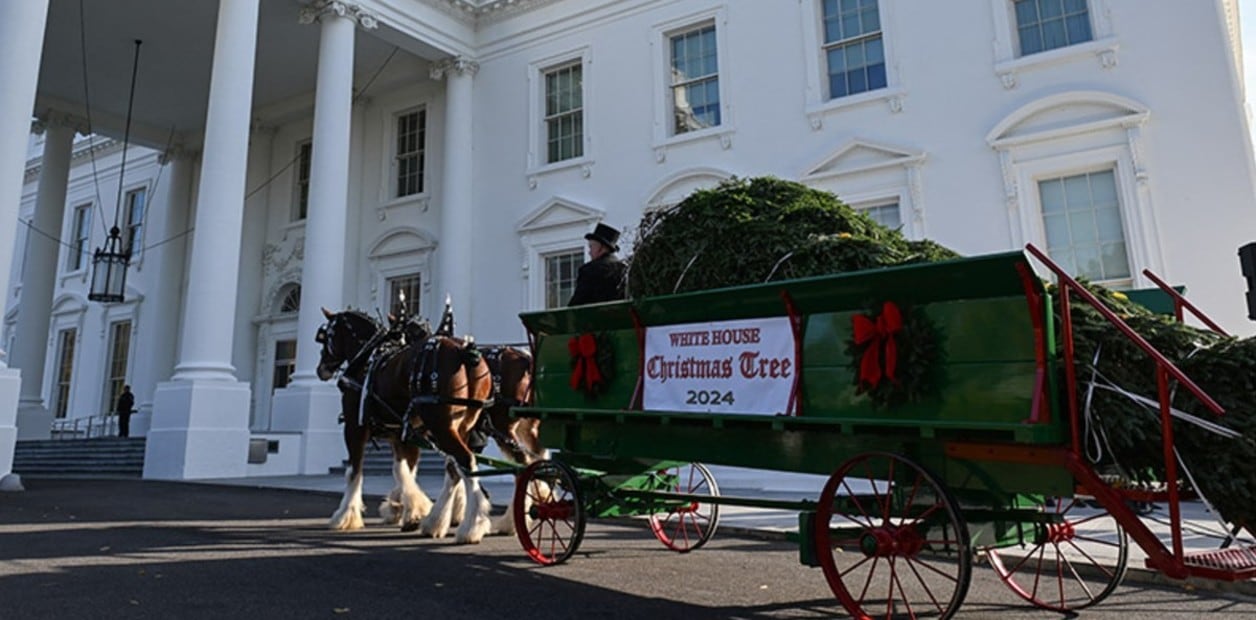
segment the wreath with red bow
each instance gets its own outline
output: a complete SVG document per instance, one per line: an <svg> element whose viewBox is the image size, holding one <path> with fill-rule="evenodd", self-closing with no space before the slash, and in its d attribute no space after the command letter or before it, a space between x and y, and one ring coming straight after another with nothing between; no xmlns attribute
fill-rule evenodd
<svg viewBox="0 0 1256 620"><path fill-rule="evenodd" d="M893 301L887 301L866 314L857 314L852 317L852 338L847 341L847 352L851 357L856 371L854 380L857 394L867 394L876 408L893 407L920 400L938 392L944 354L940 346L941 337L938 329L919 308L903 309Z"/></svg>
<svg viewBox="0 0 1256 620"><path fill-rule="evenodd" d="M605 334L583 333L569 339L568 346L572 369L570 383L572 389L583 393L587 398L594 399L606 390L613 377L614 367L613 349L610 344L609 339Z"/></svg>

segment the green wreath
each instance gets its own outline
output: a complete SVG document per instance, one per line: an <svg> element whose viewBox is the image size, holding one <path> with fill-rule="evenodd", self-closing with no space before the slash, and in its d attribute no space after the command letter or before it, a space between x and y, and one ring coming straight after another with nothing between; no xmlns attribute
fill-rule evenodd
<svg viewBox="0 0 1256 620"><path fill-rule="evenodd" d="M594 399L606 391L614 375L614 353L608 336L604 333L585 333L571 337L568 342L568 348L571 359L571 369L570 385L573 390L582 392L588 399Z"/></svg>
<svg viewBox="0 0 1256 620"><path fill-rule="evenodd" d="M857 314L852 317L852 336L846 343L847 354L851 357L857 394L867 394L875 408L890 408L921 400L938 392L940 388L944 356L940 331L920 308L909 308L905 311L893 302L887 301L866 314Z"/></svg>

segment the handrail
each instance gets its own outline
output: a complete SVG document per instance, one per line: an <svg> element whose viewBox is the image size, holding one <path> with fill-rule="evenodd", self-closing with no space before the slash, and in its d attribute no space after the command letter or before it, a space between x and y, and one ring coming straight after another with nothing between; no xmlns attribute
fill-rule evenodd
<svg viewBox="0 0 1256 620"><path fill-rule="evenodd" d="M1204 323L1217 334L1228 336L1227 332L1219 326L1176 290L1157 276L1149 269L1144 269L1142 273L1162 290L1169 295L1174 302L1175 314L1178 323L1184 322L1183 308L1190 310L1193 315Z"/></svg>
<svg viewBox="0 0 1256 620"><path fill-rule="evenodd" d="M1130 327L1100 300L1031 243L1025 249L1057 276L1060 290L1060 311L1062 319L1065 370L1072 439L1072 454L1075 459L1081 459L1080 428L1077 400L1077 384L1070 302L1070 291L1075 292L1156 362L1156 376L1162 431L1162 445L1168 494L1173 547L1173 552L1170 556L1161 544L1148 548L1148 536L1134 537L1157 565L1167 572L1175 574L1185 574L1176 456L1175 455L1169 389L1170 376L1188 389L1203 404L1215 414L1223 414L1225 410L1161 353Z"/></svg>
<svg viewBox="0 0 1256 620"><path fill-rule="evenodd" d="M81 433L82 438L107 437L116 435L117 427L117 418L109 414L96 415L71 418L54 419L51 426L50 431L53 439L79 438Z"/></svg>
<svg viewBox="0 0 1256 620"><path fill-rule="evenodd" d="M1040 250L1031 244L1027 244L1026 249L1056 274L1067 287L1077 292L1079 296L1094 308L1140 348L1150 356L1174 378L1186 387L1210 410L1216 414L1223 414L1225 410L1161 353L1130 327L1100 300L1087 290L1076 280L1070 276ZM1071 347L1071 329L1066 329L1066 346ZM1062 288L1062 305L1067 305L1067 289ZM1071 327L1070 315L1061 312L1067 327Z"/></svg>

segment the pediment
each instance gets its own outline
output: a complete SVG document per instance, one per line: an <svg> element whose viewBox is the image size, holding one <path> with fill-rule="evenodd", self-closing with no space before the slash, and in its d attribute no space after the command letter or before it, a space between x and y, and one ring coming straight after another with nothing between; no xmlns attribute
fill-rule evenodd
<svg viewBox="0 0 1256 620"><path fill-rule="evenodd" d="M646 203L649 206L673 205L682 201L694 192L703 189L709 189L732 177L731 173L712 168L700 168L682 171L665 179L655 187Z"/></svg>
<svg viewBox="0 0 1256 620"><path fill-rule="evenodd" d="M516 223L516 230L520 233L528 233L558 227L581 225L585 226L589 223L602 220L605 215L604 211L563 198L553 198L524 216Z"/></svg>
<svg viewBox="0 0 1256 620"><path fill-rule="evenodd" d="M923 152L859 139L855 139L848 142L810 167L801 177L805 180L850 174L894 166L904 166L922 161L925 156Z"/></svg>
<svg viewBox="0 0 1256 620"><path fill-rule="evenodd" d="M82 312L86 310L88 301L85 296L78 293L64 293L56 297L51 308L51 314L55 315Z"/></svg>
<svg viewBox="0 0 1256 620"><path fill-rule="evenodd" d="M1132 124L1141 124L1148 116L1148 108L1129 99L1108 93L1087 91L1057 94L1027 104L1006 117L991 130L986 141L993 146L1011 143L1026 142L1115 126L1128 126Z"/></svg>
<svg viewBox="0 0 1256 620"><path fill-rule="evenodd" d="M434 248L436 244L432 237L420 229L408 227L392 229L380 237L371 246L368 254L369 258L376 258L421 252Z"/></svg>

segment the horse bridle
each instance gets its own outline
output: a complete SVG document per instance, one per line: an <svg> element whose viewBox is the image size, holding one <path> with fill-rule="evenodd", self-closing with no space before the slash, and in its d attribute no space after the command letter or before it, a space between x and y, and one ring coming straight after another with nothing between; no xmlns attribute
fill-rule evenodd
<svg viewBox="0 0 1256 620"><path fill-rule="evenodd" d="M376 347L391 335L390 330L378 328L373 335L364 341L354 356L341 362L336 368L341 374L340 380L345 380L345 375L351 372L354 367L369 357ZM337 322L344 322L343 315L338 315L320 327L316 334L315 341L323 345L329 354L334 356L338 355L335 350L334 343L334 332ZM363 341L351 324L346 325L351 337L359 341ZM353 385L350 378L351 385L357 389L361 389L362 385Z"/></svg>

